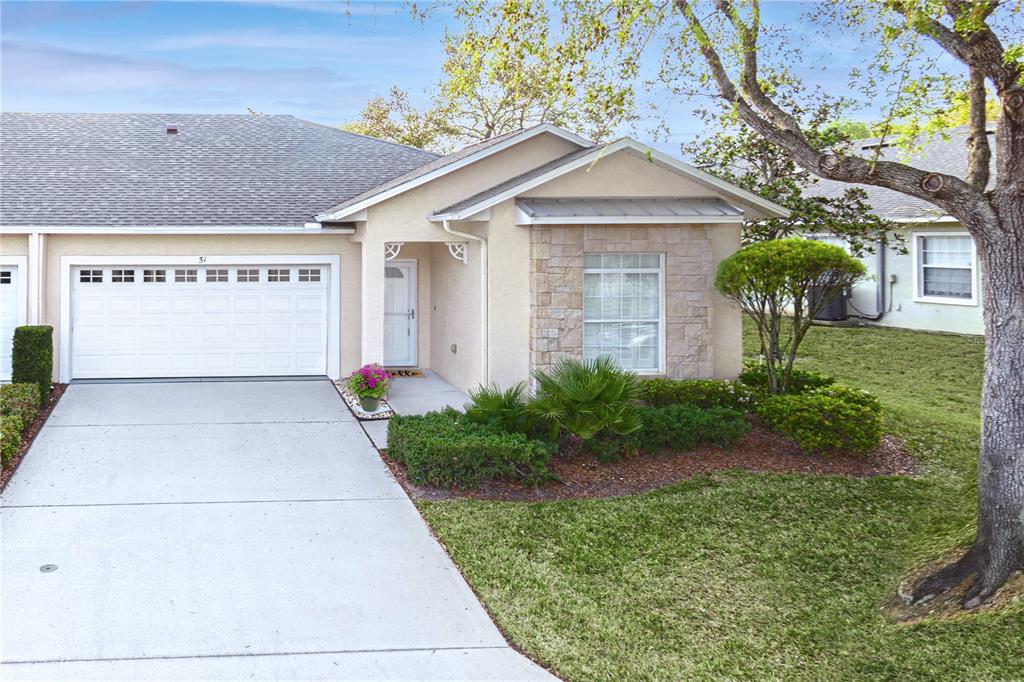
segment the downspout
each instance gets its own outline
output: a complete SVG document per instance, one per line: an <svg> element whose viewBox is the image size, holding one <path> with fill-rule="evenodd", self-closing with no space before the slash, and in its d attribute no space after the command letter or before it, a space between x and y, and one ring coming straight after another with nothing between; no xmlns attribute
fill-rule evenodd
<svg viewBox="0 0 1024 682"><path fill-rule="evenodd" d="M483 237L451 228L449 220L442 220L442 226L445 232L454 236L479 242L481 250L481 286L482 308L481 312L483 349L482 354L482 364L483 384L490 384L489 369L489 292L488 269L488 240Z"/></svg>

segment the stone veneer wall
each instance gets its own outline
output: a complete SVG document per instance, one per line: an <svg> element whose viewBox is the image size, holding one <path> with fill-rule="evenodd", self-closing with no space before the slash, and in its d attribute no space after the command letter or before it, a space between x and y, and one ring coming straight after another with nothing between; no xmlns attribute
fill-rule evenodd
<svg viewBox="0 0 1024 682"><path fill-rule="evenodd" d="M679 225L617 226L532 226L531 231L531 315L530 358L532 367L547 370L561 357L581 357L583 348L583 253L624 252L664 252L666 376L677 378L708 378L713 376L712 318L713 262L711 246L704 225Z"/></svg>

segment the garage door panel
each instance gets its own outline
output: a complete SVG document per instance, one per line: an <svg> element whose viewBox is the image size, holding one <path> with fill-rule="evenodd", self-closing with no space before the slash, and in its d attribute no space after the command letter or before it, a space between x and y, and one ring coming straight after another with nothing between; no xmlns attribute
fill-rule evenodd
<svg viewBox="0 0 1024 682"><path fill-rule="evenodd" d="M303 268L274 265L187 267L171 266L83 266L72 271L71 332L71 373L73 378L207 376L246 376L326 373L327 317L327 267Z"/></svg>

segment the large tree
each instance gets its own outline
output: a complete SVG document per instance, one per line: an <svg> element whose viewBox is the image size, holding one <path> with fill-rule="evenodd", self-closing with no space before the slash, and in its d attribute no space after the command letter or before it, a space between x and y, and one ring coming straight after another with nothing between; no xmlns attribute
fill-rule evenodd
<svg viewBox="0 0 1024 682"><path fill-rule="evenodd" d="M1019 21L1021 5L991 0L835 0L819 4L807 21L836 20L878 47L876 58L851 74L851 91L868 96L889 96L886 121L903 122L928 109L926 103L945 92L967 90L968 131L962 176L816 146L767 79L798 57L798 48L784 31L763 24L758 0L561 0L562 28L556 51L570 83L574 69L585 70L589 61L618 54L628 89L642 73L640 54L658 40L666 47L660 76L673 93L700 92L713 95L750 128L806 170L822 178L887 188L928 202L961 222L974 238L981 268L984 321L986 329L976 537L962 557L919 582L913 594L920 601L971 579L963 601L970 609L989 599L1014 571L1024 569L1024 68ZM501 0L511 29L530 18L515 11L521 0ZM998 103L999 117L991 122L986 111L990 95ZM609 97L608 110L615 111L623 97ZM991 141L986 131L991 123L996 129ZM951 62L957 68L942 71Z"/></svg>

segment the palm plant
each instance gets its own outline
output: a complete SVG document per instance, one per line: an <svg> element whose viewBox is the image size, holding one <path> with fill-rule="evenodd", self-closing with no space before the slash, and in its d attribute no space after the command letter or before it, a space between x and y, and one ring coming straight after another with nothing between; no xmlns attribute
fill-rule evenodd
<svg viewBox="0 0 1024 682"><path fill-rule="evenodd" d="M532 372L538 388L536 397L526 405L526 411L547 424L551 440L557 440L563 430L579 438L585 445L592 446L595 441L628 434L642 427L637 405L640 388L639 381L634 373L618 367L611 358L604 356L591 360L563 359L556 363L550 374L540 370Z"/></svg>
<svg viewBox="0 0 1024 682"><path fill-rule="evenodd" d="M536 422L536 417L527 411L526 382L519 382L503 391L495 384L480 387L469 392L470 402L465 407L465 414L471 421L497 426L506 431L526 434L531 431Z"/></svg>

